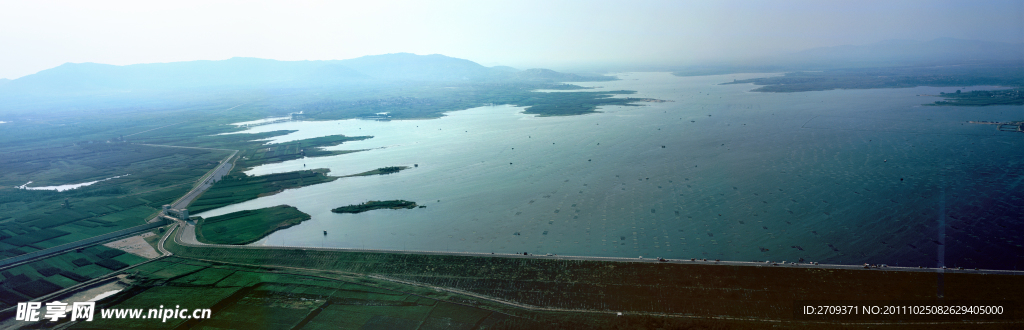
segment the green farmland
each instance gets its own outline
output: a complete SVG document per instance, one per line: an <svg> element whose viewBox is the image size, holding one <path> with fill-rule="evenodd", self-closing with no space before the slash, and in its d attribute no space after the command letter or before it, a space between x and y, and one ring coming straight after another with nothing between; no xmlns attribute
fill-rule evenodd
<svg viewBox="0 0 1024 330"><path fill-rule="evenodd" d="M126 267L146 261L146 258L126 253L120 250L98 245L76 251L68 252L6 269L0 272L0 309L16 306L18 302L32 301L37 298L122 269Z"/></svg>
<svg viewBox="0 0 1024 330"><path fill-rule="evenodd" d="M143 224L158 212L164 204L169 204L191 190L196 181L230 153L223 151L145 146L122 143L98 143L38 150L31 152L32 158L19 160L0 157L0 179L9 187L21 177L32 177L33 186L88 182L118 177L71 190L63 191L0 188L0 256L11 257Z"/></svg>

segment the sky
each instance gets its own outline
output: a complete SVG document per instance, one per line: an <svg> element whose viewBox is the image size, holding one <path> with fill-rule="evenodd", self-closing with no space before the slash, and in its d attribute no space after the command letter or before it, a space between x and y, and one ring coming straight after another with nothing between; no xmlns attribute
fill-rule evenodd
<svg viewBox="0 0 1024 330"><path fill-rule="evenodd" d="M944 37L1017 43L1024 42L1024 1L671 1L532 1L82 1L0 1L0 78L13 79L66 63L92 62L118 65L250 57L284 60L330 60L391 53L439 54L468 59L487 66L506 65L521 69L534 68L569 69L608 65L687 65L781 54L817 47L867 44L890 39L929 40Z"/></svg>

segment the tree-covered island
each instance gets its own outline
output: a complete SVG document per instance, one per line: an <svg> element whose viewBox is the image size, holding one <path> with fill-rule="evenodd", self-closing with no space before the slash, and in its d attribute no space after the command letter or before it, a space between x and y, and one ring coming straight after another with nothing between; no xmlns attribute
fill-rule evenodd
<svg viewBox="0 0 1024 330"><path fill-rule="evenodd" d="M360 213L372 210L381 209L411 209L417 207L417 203L403 200L389 200L387 201L370 201L356 205L344 206L330 210L335 213Z"/></svg>

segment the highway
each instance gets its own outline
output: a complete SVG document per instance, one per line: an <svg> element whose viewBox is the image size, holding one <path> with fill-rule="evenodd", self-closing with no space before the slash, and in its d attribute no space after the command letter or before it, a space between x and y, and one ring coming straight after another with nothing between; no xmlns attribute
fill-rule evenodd
<svg viewBox="0 0 1024 330"><path fill-rule="evenodd" d="M186 208L191 202L197 198L214 184L214 182L219 180L230 172L233 167L233 163L229 161L239 152L236 149L233 153L220 162L220 164L201 179L200 183L184 196L173 203L172 204L172 208Z"/></svg>

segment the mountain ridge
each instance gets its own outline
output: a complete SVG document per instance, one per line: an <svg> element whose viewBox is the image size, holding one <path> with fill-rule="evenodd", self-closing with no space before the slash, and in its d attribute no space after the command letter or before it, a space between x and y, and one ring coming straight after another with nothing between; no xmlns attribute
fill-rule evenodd
<svg viewBox="0 0 1024 330"><path fill-rule="evenodd" d="M538 81L589 81L615 79L611 77L577 75L551 71L541 75L533 74L522 75L520 70L504 66L486 67L472 61L437 54L419 55L408 53L379 54L344 60L284 61L246 57L235 57L225 60L203 60L176 62L135 64L122 66L96 63L68 63L0 84L0 93L56 94L70 92L82 92L193 89L211 87L256 88L337 86L356 83L411 81L434 82L495 81L521 80Z"/></svg>

